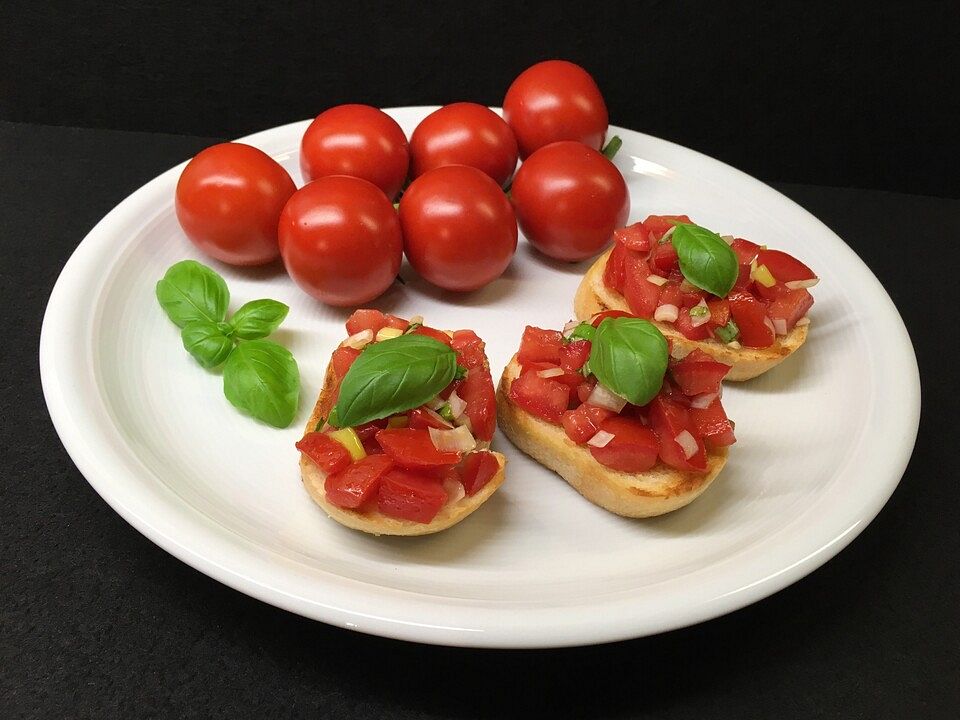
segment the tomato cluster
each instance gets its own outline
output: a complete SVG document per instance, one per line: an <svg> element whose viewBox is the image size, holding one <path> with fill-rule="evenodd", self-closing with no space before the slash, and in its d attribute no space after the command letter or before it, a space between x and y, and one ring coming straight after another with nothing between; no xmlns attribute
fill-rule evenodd
<svg viewBox="0 0 960 720"><path fill-rule="evenodd" d="M606 106L596 83L583 68L563 60L540 62L521 73L510 86L503 101L503 117L482 105L463 101L443 106L423 119L408 139L395 120L379 109L361 104L344 104L324 111L308 126L300 145L300 166L306 185L298 190L284 168L260 150L238 143L225 143L205 149L186 165L176 189L176 212L186 234L203 252L232 265L260 265L281 257L291 277L309 294L328 305L355 306L377 297L392 284L405 253L412 267L430 283L449 291L473 291L486 285L504 273L517 249L518 225L532 245L548 257L575 262L597 254L626 220L630 200L622 175L601 150L609 126Z"/></svg>

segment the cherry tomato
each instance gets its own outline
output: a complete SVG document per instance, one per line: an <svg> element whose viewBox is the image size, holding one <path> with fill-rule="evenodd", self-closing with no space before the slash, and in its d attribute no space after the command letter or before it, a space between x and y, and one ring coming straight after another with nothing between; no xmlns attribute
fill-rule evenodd
<svg viewBox="0 0 960 720"><path fill-rule="evenodd" d="M446 290L467 291L479 289L501 275L514 255L517 244L517 225L513 210L502 189L482 171L466 166L445 166L428 171L412 182L401 198L399 212L407 258L416 271L428 281Z"/></svg>
<svg viewBox="0 0 960 720"><path fill-rule="evenodd" d="M517 143L512 131L502 118L485 106L474 103L461 102L445 106L435 111L422 120L413 133L410 140L411 166L411 177L416 178L429 170L446 165L465 165L481 170L502 187L511 177L516 167L518 156Z"/></svg>
<svg viewBox="0 0 960 720"><path fill-rule="evenodd" d="M347 306L365 303L383 293L393 282L400 268L403 242L399 223L391 202L376 186L362 179L344 176L329 176L313 181L295 193L284 207L279 224L279 240L281 253L288 272L301 288L317 299L330 305Z"/></svg>
<svg viewBox="0 0 960 720"><path fill-rule="evenodd" d="M520 227L526 237L538 250L553 258L569 261L584 260L598 253L610 240L614 230L623 226L630 211L630 198L620 170L599 152L576 142L555 142L538 150L523 163L515 176L511 192Z"/></svg>
<svg viewBox="0 0 960 720"><path fill-rule="evenodd" d="M234 265L259 265L273 261L279 256L277 225L282 209L296 188L288 173L275 161L257 148L238 143L222 143L203 150L188 163L179 179L175 196L176 215L186 235L203 252L223 262Z"/></svg>
<svg viewBox="0 0 960 720"><path fill-rule="evenodd" d="M503 104L504 118L513 130L518 142L521 156L525 159L541 147L560 140L573 140L599 150L604 140L608 125L608 114L604 100L593 78L580 66L563 60L550 60L533 65L518 76L508 89Z"/></svg>
<svg viewBox="0 0 960 720"><path fill-rule="evenodd" d="M364 179L379 187L392 200L405 183L409 162L409 150L405 135L395 120L377 108L360 104L347 104L331 108L318 115L305 132L301 143L300 160L302 173L307 181L330 175L347 175Z"/></svg>

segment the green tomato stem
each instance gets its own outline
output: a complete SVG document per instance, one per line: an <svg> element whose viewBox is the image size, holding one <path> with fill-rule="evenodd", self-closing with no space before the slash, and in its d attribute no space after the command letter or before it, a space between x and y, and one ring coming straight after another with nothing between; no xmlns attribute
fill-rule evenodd
<svg viewBox="0 0 960 720"><path fill-rule="evenodd" d="M608 159L612 161L622 146L622 140L617 136L613 136L602 150L602 154Z"/></svg>

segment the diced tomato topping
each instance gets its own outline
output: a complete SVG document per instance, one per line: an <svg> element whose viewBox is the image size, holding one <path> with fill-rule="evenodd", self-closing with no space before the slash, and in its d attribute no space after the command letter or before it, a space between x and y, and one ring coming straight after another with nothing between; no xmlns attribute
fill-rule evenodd
<svg viewBox="0 0 960 720"><path fill-rule="evenodd" d="M469 454L464 460L461 471L461 481L468 496L473 496L487 484L499 470L499 462L493 453L485 451L477 451Z"/></svg>
<svg viewBox="0 0 960 720"><path fill-rule="evenodd" d="M646 252L650 250L651 246L649 232L642 222L638 222L631 225L615 230L613 235L615 242L630 250L642 252Z"/></svg>
<svg viewBox="0 0 960 720"><path fill-rule="evenodd" d="M444 332L430 327L421 325L411 333L427 336L447 345L451 345L451 337Z"/></svg>
<svg viewBox="0 0 960 720"><path fill-rule="evenodd" d="M690 224L691 220L687 215L649 215L642 223L650 235L651 241L657 241L671 228L678 222Z"/></svg>
<svg viewBox="0 0 960 720"><path fill-rule="evenodd" d="M578 372L567 372L565 371L561 374L552 376L547 379L563 383L575 390L583 380L583 376ZM547 370L564 369L553 363L545 363L536 362L529 363L521 367L521 375L529 373L533 373L538 374L543 371Z"/></svg>
<svg viewBox="0 0 960 720"><path fill-rule="evenodd" d="M575 409L567 411L562 414L561 422L568 437L577 444L584 444L599 430L602 423L609 418L617 414L613 411L584 403Z"/></svg>
<svg viewBox="0 0 960 720"><path fill-rule="evenodd" d="M384 327L402 330L406 330L410 325L409 321L390 314L386 314Z"/></svg>
<svg viewBox="0 0 960 720"><path fill-rule="evenodd" d="M351 455L345 446L335 440L325 433L319 432L309 432L296 445L297 449L309 458L323 471L328 474L335 473L343 469L352 462Z"/></svg>
<svg viewBox="0 0 960 720"><path fill-rule="evenodd" d="M756 258L761 249L759 245L742 238L736 238L730 246L736 255L738 259L739 264L749 266L754 258Z"/></svg>
<svg viewBox="0 0 960 720"><path fill-rule="evenodd" d="M408 427L414 429L426 429L430 428L443 429L451 429L452 425L445 420L435 411L425 406L423 406L409 411L408 416L409 420Z"/></svg>
<svg viewBox="0 0 960 720"><path fill-rule="evenodd" d="M631 313L625 311L615 310L606 310L596 314L591 320L592 327L598 327L603 320L607 318L628 317L632 317Z"/></svg>
<svg viewBox="0 0 960 720"><path fill-rule="evenodd" d="M376 440L383 449L384 453L391 457L397 465L406 468L429 468L447 465L453 465L459 462L461 457L459 452L447 452L438 450L433 443L427 429L400 428L380 430L376 435Z"/></svg>
<svg viewBox="0 0 960 720"><path fill-rule="evenodd" d="M697 430L696 434L702 437L707 447L714 448L729 446L736 442L733 425L727 417L719 397L713 401L706 409L689 408L689 413L692 421Z"/></svg>
<svg viewBox="0 0 960 720"><path fill-rule="evenodd" d="M667 242L655 246L651 252L649 258L650 269L657 274L666 275L679 267L678 258L677 253L672 243Z"/></svg>
<svg viewBox="0 0 960 720"><path fill-rule="evenodd" d="M659 306L668 305L673 305L679 309L682 304L681 293L678 285L673 283L669 283L663 286L662 286L659 299Z"/></svg>
<svg viewBox="0 0 960 720"><path fill-rule="evenodd" d="M701 300L705 300L708 294L701 290L695 288L691 289L686 289L680 288L681 298L681 306L686 309L692 308L699 304Z"/></svg>
<svg viewBox="0 0 960 720"><path fill-rule="evenodd" d="M766 266L777 282L782 283L815 279L817 277L810 268L784 251L766 249L760 251L757 257L757 263Z"/></svg>
<svg viewBox="0 0 960 720"><path fill-rule="evenodd" d="M639 260L633 261L628 257L625 266L625 272L623 294L632 313L637 316L651 319L659 303L661 287L651 282L647 279L651 273L647 264Z"/></svg>
<svg viewBox="0 0 960 720"><path fill-rule="evenodd" d="M600 426L601 430L613 434L613 438L603 447L588 446L591 453L598 462L615 470L632 473L643 472L653 467L657 462L659 443L655 433L635 418L620 416L607 418Z"/></svg>
<svg viewBox="0 0 960 720"><path fill-rule="evenodd" d="M776 336L774 331L765 321L767 316L765 305L748 293L740 292L734 292L727 297L733 319L741 332L737 340L744 346L760 348L768 347L775 342Z"/></svg>
<svg viewBox="0 0 960 720"><path fill-rule="evenodd" d="M679 331L689 340L703 340L710 337L710 323L705 323L697 327L693 326L691 317L687 308L681 308L679 312L678 317L674 324Z"/></svg>
<svg viewBox="0 0 960 720"><path fill-rule="evenodd" d="M536 416L555 424L560 424L562 413L568 408L571 390L569 386L551 379L540 378L535 372L529 372L521 375L512 382L510 392L510 397L519 407Z"/></svg>
<svg viewBox="0 0 960 720"><path fill-rule="evenodd" d="M659 456L665 463L679 470L706 470L706 456L702 439L698 437L697 431L691 419L687 408L661 394L654 398L649 405L649 417L652 428L660 439ZM676 437L683 431L688 431L697 443L697 450L690 458L686 457L683 447L677 442Z"/></svg>
<svg viewBox="0 0 960 720"><path fill-rule="evenodd" d="M348 335L353 335L359 332L369 329L375 334L386 325L386 317L381 311L374 309L358 309L346 320L346 328Z"/></svg>
<svg viewBox="0 0 960 720"><path fill-rule="evenodd" d="M369 455L338 472L327 476L324 485L326 496L331 503L339 507L353 509L365 507L377 496L381 477L394 466L392 460L384 455Z"/></svg>
<svg viewBox="0 0 960 720"><path fill-rule="evenodd" d="M377 441L375 435L360 440L367 455L378 455L383 454L383 450Z"/></svg>
<svg viewBox="0 0 960 720"><path fill-rule="evenodd" d="M560 332L552 330L545 330L531 326L527 326L523 334L518 354L518 362L523 365L529 362L542 362L559 363L560 349L563 344L563 338Z"/></svg>
<svg viewBox="0 0 960 720"><path fill-rule="evenodd" d="M352 364L360 354L361 351L355 348L345 347L339 347L334 352L331 359L333 370L338 379L342 379L346 374Z"/></svg>
<svg viewBox="0 0 960 720"><path fill-rule="evenodd" d="M380 419L363 424L355 427L354 431L362 441L375 437L376 433L381 429L385 428L387 423L387 419Z"/></svg>
<svg viewBox="0 0 960 720"><path fill-rule="evenodd" d="M378 509L383 514L395 518L426 523L431 522L447 501L447 496L439 479L395 467L381 477L378 495Z"/></svg>
<svg viewBox="0 0 960 720"><path fill-rule="evenodd" d="M577 397L581 403L585 403L592 393L597 381L595 377L591 376L587 378L584 378L580 384L576 388L576 393Z"/></svg>
<svg viewBox="0 0 960 720"><path fill-rule="evenodd" d="M589 358L592 346L592 343L588 340L575 340L561 347L560 354L560 366L565 370L569 372L576 372L580 370Z"/></svg>
<svg viewBox="0 0 960 720"><path fill-rule="evenodd" d="M469 418L471 431L476 439L487 441L492 439L496 424L496 399L490 369L482 367L475 367L469 369L458 394L466 404L465 414Z"/></svg>
<svg viewBox="0 0 960 720"><path fill-rule="evenodd" d="M790 290L782 283L777 283L772 286L768 287L765 286L760 283L755 283L751 289L753 293L761 299L769 302L774 300Z"/></svg>
<svg viewBox="0 0 960 720"><path fill-rule="evenodd" d="M740 263L738 267L738 276L731 291L748 291L754 283L751 277L751 266L748 264L744 264Z"/></svg>
<svg viewBox="0 0 960 720"><path fill-rule="evenodd" d="M729 322L730 316L729 303L724 299L715 299L707 300L707 304L710 314L710 324L715 327L723 327Z"/></svg>
<svg viewBox="0 0 960 720"><path fill-rule="evenodd" d="M787 333L791 331L799 320L806 315L814 303L812 295L805 289L788 290L771 302L767 309L767 312L772 321L779 319L784 321Z"/></svg>
<svg viewBox="0 0 960 720"><path fill-rule="evenodd" d="M624 275L624 264L626 255L629 251L620 243L616 243L607 259L604 269L603 281L605 286L622 293Z"/></svg>
<svg viewBox="0 0 960 720"><path fill-rule="evenodd" d="M458 353L460 364L467 368L482 367L486 361L485 348L485 343L471 330L458 330L454 332L451 342L451 347Z"/></svg>
<svg viewBox="0 0 960 720"><path fill-rule="evenodd" d="M730 366L711 359L704 360L692 359L689 355L671 367L671 373L674 381L683 393L688 396L694 396L706 393L719 393L721 381L730 370Z"/></svg>

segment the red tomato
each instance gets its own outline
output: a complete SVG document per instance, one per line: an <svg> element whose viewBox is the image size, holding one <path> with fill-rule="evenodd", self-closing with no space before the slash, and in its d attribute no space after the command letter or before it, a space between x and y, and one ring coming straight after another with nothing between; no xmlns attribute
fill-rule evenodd
<svg viewBox="0 0 960 720"><path fill-rule="evenodd" d="M320 301L331 305L348 306L364 303L380 295L393 283L401 264L403 240L396 214L391 203L379 189L365 180L344 176L330 176L313 181L295 193L284 208L279 221L280 250L288 272L301 288Z"/></svg>
<svg viewBox="0 0 960 720"><path fill-rule="evenodd" d="M478 440L487 441L492 439L496 424L496 399L490 370L483 367L475 367L468 370L466 377L458 391L458 395L466 402L465 412L470 421L470 428L472 433Z"/></svg>
<svg viewBox="0 0 960 720"><path fill-rule="evenodd" d="M567 436L577 444L582 444L595 435L604 421L617 414L610 410L584 403L574 410L565 411L562 415L561 421Z"/></svg>
<svg viewBox="0 0 960 720"><path fill-rule="evenodd" d="M676 222L691 224L690 218L686 215L649 215L642 223L649 234L651 243L658 242L667 231L674 227Z"/></svg>
<svg viewBox="0 0 960 720"><path fill-rule="evenodd" d="M562 413L568 408L571 390L569 386L551 379L540 378L534 371L523 374L512 382L509 394L511 400L517 405L531 414L555 424L560 424Z"/></svg>
<svg viewBox="0 0 960 720"><path fill-rule="evenodd" d="M628 249L640 252L648 252L651 248L651 244L649 232L641 221L614 231L614 241Z"/></svg>
<svg viewBox="0 0 960 720"><path fill-rule="evenodd" d="M660 444L659 455L665 463L679 470L706 470L706 459L704 446L686 408L661 394L654 398L649 405L649 417L651 426L659 438ZM688 459L681 445L675 439L682 431L688 431L697 443L697 451Z"/></svg>
<svg viewBox="0 0 960 720"><path fill-rule="evenodd" d="M707 304L710 314L710 324L715 327L723 327L729 322L730 316L729 303L724 299L714 299L707 300Z"/></svg>
<svg viewBox="0 0 960 720"><path fill-rule="evenodd" d="M776 338L775 331L767 317L765 305L748 293L740 292L732 292L727 298L733 318L740 332L738 340L743 346L759 348L768 347L774 343Z"/></svg>
<svg viewBox="0 0 960 720"><path fill-rule="evenodd" d="M309 432L296 445L297 449L311 459L320 469L329 474L338 472L351 464L352 460L350 453L343 445L324 433L320 432Z"/></svg>
<svg viewBox="0 0 960 720"><path fill-rule="evenodd" d="M673 365L670 369L673 379L682 392L688 396L694 396L706 393L719 393L721 382L730 370L730 366L711 360L689 360L689 355L681 361Z"/></svg>
<svg viewBox="0 0 960 720"><path fill-rule="evenodd" d="M659 305L672 305L678 308L678 311L682 306L682 295L679 286L673 283L669 283L661 287Z"/></svg>
<svg viewBox="0 0 960 720"><path fill-rule="evenodd" d="M500 276L509 264L516 250L518 233L514 212L502 188L479 169L463 166L445 166L428 171L412 182L401 198L399 210L407 258L416 271L428 281L446 290L469 291L481 288Z"/></svg>
<svg viewBox="0 0 960 720"><path fill-rule="evenodd" d="M771 302L767 310L769 317L774 321L783 320L786 332L790 332L795 326L798 320L805 316L814 303L812 295L805 289L788 290Z"/></svg>
<svg viewBox="0 0 960 720"><path fill-rule="evenodd" d="M467 368L482 368L486 362L485 343L471 330L456 330L451 341L451 346L458 354L458 363Z"/></svg>
<svg viewBox="0 0 960 720"><path fill-rule="evenodd" d="M368 455L337 473L328 475L325 481L324 486L327 500L339 507L350 509L358 509L367 506L378 494L381 477L394 466L392 460L384 455Z"/></svg>
<svg viewBox="0 0 960 720"><path fill-rule="evenodd" d="M568 372L574 373L580 370L589 358L592 347L592 343L588 340L575 340L562 346L560 350L560 356L559 361L562 368Z"/></svg>
<svg viewBox="0 0 960 720"><path fill-rule="evenodd" d="M469 454L463 464L461 474L461 481L468 496L473 496L487 484L500 469L499 462L493 453L485 451L477 451Z"/></svg>
<svg viewBox="0 0 960 720"><path fill-rule="evenodd" d="M623 244L617 242L612 249L604 268L603 282L608 287L622 293L624 280L625 268L625 261L630 252Z"/></svg>
<svg viewBox="0 0 960 720"><path fill-rule="evenodd" d="M595 328L599 326L602 321L607 318L628 317L634 317L631 313L625 311L613 310L607 310L596 314L591 320L591 323Z"/></svg>
<svg viewBox="0 0 960 720"><path fill-rule="evenodd" d="M737 255L738 261L741 265L749 265L757 256L761 249L759 245L741 238L736 238L730 246L733 251Z"/></svg>
<svg viewBox="0 0 960 720"><path fill-rule="evenodd" d="M408 415L409 421L409 427L413 429L427 429L431 427L438 429L451 429L452 425L445 420L435 411L425 406L411 410Z"/></svg>
<svg viewBox="0 0 960 720"><path fill-rule="evenodd" d="M817 277L810 268L792 256L783 251L765 249L760 251L757 258L758 265L765 265L777 282L784 283L798 281L813 280Z"/></svg>
<svg viewBox="0 0 960 720"><path fill-rule="evenodd" d="M708 447L715 448L729 446L736 442L733 425L729 420L722 406L719 397L711 405L704 409L690 408L689 413L692 421L697 430L696 434L701 436Z"/></svg>
<svg viewBox="0 0 960 720"><path fill-rule="evenodd" d="M591 376L592 377L584 378L575 388L577 397L580 403L586 403L593 391L597 382L595 377Z"/></svg>
<svg viewBox="0 0 960 720"><path fill-rule="evenodd" d="M625 268L623 294L632 313L639 317L651 319L659 303L662 288L646 279L651 275L648 265L638 257L626 259Z"/></svg>
<svg viewBox="0 0 960 720"><path fill-rule="evenodd" d="M444 332L427 326L422 325L411 332L412 334L423 335L431 338L447 345L451 345L452 338Z"/></svg>
<svg viewBox="0 0 960 720"><path fill-rule="evenodd" d="M517 358L518 362L522 365L532 362L547 362L559 364L560 356L560 350L563 345L563 337L560 332L553 330L546 330L527 325L523 333Z"/></svg>
<svg viewBox="0 0 960 720"><path fill-rule="evenodd" d="M440 481L434 478L397 468L388 472L381 478L378 496L378 509L383 514L395 518L426 523L431 522L448 499Z"/></svg>
<svg viewBox="0 0 960 720"><path fill-rule="evenodd" d="M669 275L671 271L679 269L678 255L672 243L667 242L654 246L650 254L649 259L650 269L660 275Z"/></svg>
<svg viewBox="0 0 960 720"><path fill-rule="evenodd" d="M762 300L773 301L790 290L783 284L777 283L768 287L756 282L750 291Z"/></svg>
<svg viewBox="0 0 960 720"><path fill-rule="evenodd" d="M521 375L528 373L538 373L545 370L561 370L562 374L546 378L566 385L575 390L584 380L583 375L578 372L565 372L557 364L544 362L530 362L525 364L521 368Z"/></svg>
<svg viewBox="0 0 960 720"><path fill-rule="evenodd" d="M347 347L339 347L334 352L331 359L334 373L338 379L342 379L346 374L352 364L360 353L359 349Z"/></svg>
<svg viewBox="0 0 960 720"><path fill-rule="evenodd" d="M481 170L502 187L511 177L516 167L518 156L518 146L512 131L502 118L485 106L467 101L443 106L423 119L413 132L410 142L411 162L411 177L416 178L434 168L450 165L465 165Z"/></svg>
<svg viewBox="0 0 960 720"><path fill-rule="evenodd" d="M601 423L600 429L614 435L613 439L603 447L588 446L591 453L598 462L615 470L632 473L644 472L652 468L657 462L659 443L655 433L635 418L620 416L613 416Z"/></svg>
<svg viewBox="0 0 960 720"><path fill-rule="evenodd" d="M624 225L630 210L630 197L620 171L601 153L578 142L565 141L543 147L528 158L517 172L511 190L511 194L521 230L534 247L550 257L567 261L581 261L596 255L610 240L615 229Z"/></svg>
<svg viewBox="0 0 960 720"><path fill-rule="evenodd" d="M296 188L288 173L275 161L257 148L238 143L222 143L203 150L189 162L180 176L175 193L176 215L187 237L203 252L223 262L234 265L259 265L274 261L279 255L277 225L282 209Z"/></svg>
<svg viewBox="0 0 960 720"><path fill-rule="evenodd" d="M460 452L446 452L438 450L433 443L427 429L399 428L380 430L376 435L376 439L385 453L393 459L396 464L402 467L415 469L434 468L441 466L457 464L460 460Z"/></svg>
<svg viewBox="0 0 960 720"><path fill-rule="evenodd" d="M709 322L695 327L693 326L692 319L687 308L681 308L678 314L678 317L674 324L677 330L689 340L703 340L708 339L711 335L711 326Z"/></svg>
<svg viewBox="0 0 960 720"><path fill-rule="evenodd" d="M368 329L375 334L386 325L386 316L381 311L374 309L358 309L352 313L346 322L346 331L350 336Z"/></svg>
<svg viewBox="0 0 960 720"><path fill-rule="evenodd" d="M379 187L391 201L402 187L406 179L409 161L409 152L406 137L397 122L377 108L360 104L347 104L331 108L318 115L305 132L301 143L300 162L304 178L308 181L331 175L348 175L366 180Z"/></svg>
<svg viewBox="0 0 960 720"><path fill-rule="evenodd" d="M504 118L515 133L522 158L526 158L540 148L556 141L569 140L580 142L594 149L601 149L608 126L608 114L604 100L593 78L580 66L563 60L550 60L533 65L518 76L509 87L503 102Z"/></svg>
<svg viewBox="0 0 960 720"><path fill-rule="evenodd" d="M731 292L744 291L749 291L753 285L753 281L751 277L751 268L750 264L739 263L738 268L738 276L732 289Z"/></svg>

